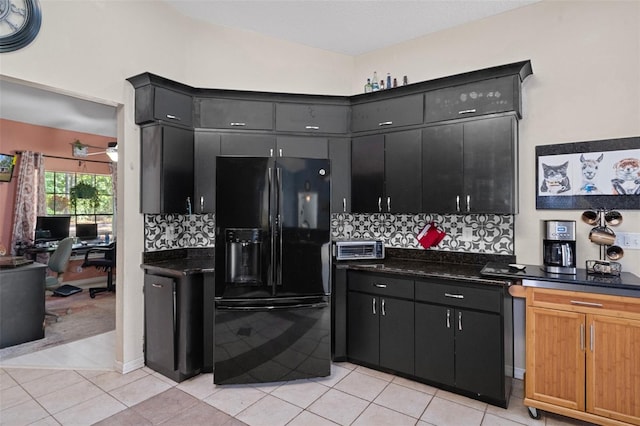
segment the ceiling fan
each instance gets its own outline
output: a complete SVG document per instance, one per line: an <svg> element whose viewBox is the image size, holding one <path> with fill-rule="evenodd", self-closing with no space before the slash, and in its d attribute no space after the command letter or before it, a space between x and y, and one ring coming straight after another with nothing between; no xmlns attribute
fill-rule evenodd
<svg viewBox="0 0 640 426"><path fill-rule="evenodd" d="M74 157L79 158L83 158L89 156L96 155L105 154L109 157L112 162L118 162L118 158L117 141L108 142L108 146L105 150L94 152L88 152L88 148L96 148L101 149L101 147L92 146L88 145L80 145L82 146L73 145L72 153Z"/></svg>

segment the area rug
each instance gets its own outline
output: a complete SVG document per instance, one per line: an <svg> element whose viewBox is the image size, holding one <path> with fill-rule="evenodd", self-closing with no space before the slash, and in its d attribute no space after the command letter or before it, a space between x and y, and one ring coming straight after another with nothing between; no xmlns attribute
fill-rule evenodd
<svg viewBox="0 0 640 426"><path fill-rule="evenodd" d="M59 319L46 315L45 337L38 340L0 349L0 362L16 357L110 331L115 329L115 293L98 293L94 299L90 298L88 288L81 292L65 297L46 296L46 309L59 315Z"/></svg>

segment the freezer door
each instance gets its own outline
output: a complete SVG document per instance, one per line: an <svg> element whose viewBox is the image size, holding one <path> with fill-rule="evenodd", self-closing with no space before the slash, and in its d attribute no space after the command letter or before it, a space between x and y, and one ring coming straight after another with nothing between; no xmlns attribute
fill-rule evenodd
<svg viewBox="0 0 640 426"><path fill-rule="evenodd" d="M274 226L275 238L275 295L281 297L291 297L330 294L330 203L331 199L330 178L330 161L325 159L277 158L276 165L275 187L277 210Z"/></svg>
<svg viewBox="0 0 640 426"><path fill-rule="evenodd" d="M331 332L329 299L325 297L312 300L289 300L285 303L275 300L254 304L249 303L218 301L215 308L215 350L214 383L221 384L275 382L326 376L330 374L330 340Z"/></svg>
<svg viewBox="0 0 640 426"><path fill-rule="evenodd" d="M216 276L215 297L244 298L260 298L273 296L272 242L272 226L273 214L270 210L271 200L274 196L273 192L274 168L272 159L261 157L232 157L218 156L216 160Z"/></svg>

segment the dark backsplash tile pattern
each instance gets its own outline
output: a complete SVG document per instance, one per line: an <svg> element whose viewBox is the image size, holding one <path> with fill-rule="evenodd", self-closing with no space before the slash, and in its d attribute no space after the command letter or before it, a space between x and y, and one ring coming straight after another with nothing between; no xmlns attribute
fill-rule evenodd
<svg viewBox="0 0 640 426"><path fill-rule="evenodd" d="M387 248L414 249L418 252L455 252L502 255L514 255L514 215L477 214L469 215L407 214L355 214L341 213L332 215L331 222L332 239L358 238L377 239L383 240ZM165 214L153 215L147 214L145 218L144 228L145 242L145 252L178 249L215 247L215 218L213 214L195 215ZM448 234L435 249L423 250L415 237L426 224L433 221ZM470 231L470 240L462 240L465 227Z"/></svg>

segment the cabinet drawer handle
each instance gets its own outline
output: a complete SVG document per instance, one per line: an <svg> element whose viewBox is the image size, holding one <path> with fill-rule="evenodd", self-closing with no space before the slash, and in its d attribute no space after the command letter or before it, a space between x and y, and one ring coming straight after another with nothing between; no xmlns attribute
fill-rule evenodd
<svg viewBox="0 0 640 426"><path fill-rule="evenodd" d="M462 110L457 113L461 115L465 114L474 113L476 112L476 109L469 109L467 110Z"/></svg>
<svg viewBox="0 0 640 426"><path fill-rule="evenodd" d="M242 127L246 126L246 123L242 122L231 122L230 125L234 127Z"/></svg>
<svg viewBox="0 0 640 426"><path fill-rule="evenodd" d="M393 122L391 121L387 121L383 122L381 122L380 121L379 126L383 127L381 126L388 126L393 124Z"/></svg>
<svg viewBox="0 0 640 426"><path fill-rule="evenodd" d="M304 127L306 128L304 129L311 130L319 130L319 126L308 125Z"/></svg>
<svg viewBox="0 0 640 426"><path fill-rule="evenodd" d="M174 120L181 121L181 118L177 116L169 114L166 114L166 117L169 119Z"/></svg>
<svg viewBox="0 0 640 426"><path fill-rule="evenodd" d="M156 283L152 283L152 286L155 288L163 288L163 285L161 284Z"/></svg>
<svg viewBox="0 0 640 426"><path fill-rule="evenodd" d="M464 299L464 295L460 294L457 294L445 293L445 297L460 299Z"/></svg>
<svg viewBox="0 0 640 426"><path fill-rule="evenodd" d="M373 285L378 288L386 288L387 286L386 284L374 283Z"/></svg>
<svg viewBox="0 0 640 426"><path fill-rule="evenodd" d="M571 300L570 303L573 304L582 306L599 307L603 307L603 304L599 303L588 302L573 300Z"/></svg>

